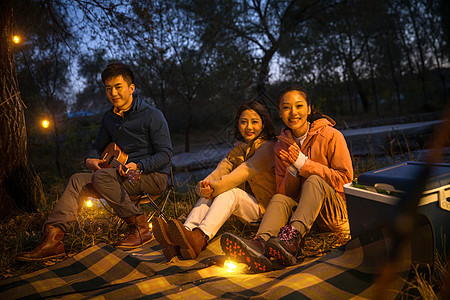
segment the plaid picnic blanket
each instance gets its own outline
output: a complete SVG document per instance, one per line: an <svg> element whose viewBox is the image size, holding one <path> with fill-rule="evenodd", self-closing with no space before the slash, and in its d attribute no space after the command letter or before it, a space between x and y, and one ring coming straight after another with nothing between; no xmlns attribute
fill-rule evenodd
<svg viewBox="0 0 450 300"><path fill-rule="evenodd" d="M25 275L0 281L0 299L37 299L43 298L76 299L88 298L105 299L168 298L186 299L245 298L259 298L263 299L286 298L304 299L315 298L328 299L373 298L377 291L376 279L382 265L387 258L390 240L384 230L376 230L353 239L343 246L321 257L308 258L297 265L286 268L280 268L271 272L256 274L247 274L246 269L229 273L223 266L225 258L220 246L219 238L215 238L196 260L174 260L168 263L162 253L161 246L155 241L133 251L125 252L104 244L94 246L56 265ZM411 262L409 251L405 252L401 265L397 266L395 275L390 282L389 291L383 295L384 299L395 298L405 285L404 278L408 275Z"/></svg>

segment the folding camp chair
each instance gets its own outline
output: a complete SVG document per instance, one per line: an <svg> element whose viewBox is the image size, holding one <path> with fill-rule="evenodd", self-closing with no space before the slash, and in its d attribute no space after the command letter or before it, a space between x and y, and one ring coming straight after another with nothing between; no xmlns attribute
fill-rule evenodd
<svg viewBox="0 0 450 300"><path fill-rule="evenodd" d="M147 216L147 222L149 222L156 214L163 218L167 223L169 220L168 216L164 212L170 196L172 193L174 196L174 182L173 175L172 166L170 167L169 182L167 188L161 194L153 195L146 193L141 194L131 197L131 201L137 206L146 204L150 204L153 208L153 212ZM124 221L116 215L113 217L117 220L116 224L116 228L120 229L123 225Z"/></svg>
<svg viewBox="0 0 450 300"><path fill-rule="evenodd" d="M161 217L168 223L169 219L164 212L167 203L170 195L174 193L174 183L172 167L171 165L170 170L169 179L169 183L165 191L160 194L156 195L152 195L147 193L142 194L131 198L132 202L137 206L149 203L154 209L152 213L148 216L147 220L148 222L153 218L156 213Z"/></svg>

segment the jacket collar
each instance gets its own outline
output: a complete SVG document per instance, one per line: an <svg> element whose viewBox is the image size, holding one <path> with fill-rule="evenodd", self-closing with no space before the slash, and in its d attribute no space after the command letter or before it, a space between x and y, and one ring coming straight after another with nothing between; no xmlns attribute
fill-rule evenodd
<svg viewBox="0 0 450 300"><path fill-rule="evenodd" d="M335 126L336 122L330 117L326 115L322 115L322 117L317 119L313 122L310 125L309 131L308 132L308 136L318 134L324 127L328 126L332 127ZM293 142L295 141L292 132L288 127L284 127L281 131L281 136L285 138L287 138Z"/></svg>
<svg viewBox="0 0 450 300"><path fill-rule="evenodd" d="M139 111L143 109L146 103L141 100L137 95L133 95L133 100L131 105L129 109L123 112L122 118L123 117L131 113L132 112ZM117 114L115 110L115 109L114 105L111 109L111 112L116 115L120 116L120 114Z"/></svg>
<svg viewBox="0 0 450 300"><path fill-rule="evenodd" d="M246 143L242 141L237 141L234 146L232 150L228 153L227 157L233 165L235 167L236 167L246 160L248 158L254 154L259 147L260 146L268 140L266 140L260 137L249 143Z"/></svg>
<svg viewBox="0 0 450 300"><path fill-rule="evenodd" d="M266 140L260 137L259 137L254 140L248 143L247 143L243 141L237 141L234 146L239 148L244 152L242 153L247 153L249 149L254 151L255 150L263 143L266 141Z"/></svg>

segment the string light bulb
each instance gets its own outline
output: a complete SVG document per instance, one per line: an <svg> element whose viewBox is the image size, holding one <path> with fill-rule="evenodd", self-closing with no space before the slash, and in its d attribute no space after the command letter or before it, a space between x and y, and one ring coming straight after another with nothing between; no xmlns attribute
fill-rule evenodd
<svg viewBox="0 0 450 300"><path fill-rule="evenodd" d="M44 128L48 128L50 125L50 121L48 119L44 118L41 123L42 127Z"/></svg>
<svg viewBox="0 0 450 300"><path fill-rule="evenodd" d="M12 39L15 44L19 44L21 40L20 36L16 35L14 35Z"/></svg>
<svg viewBox="0 0 450 300"><path fill-rule="evenodd" d="M50 119L49 119L47 114L44 112L43 114L42 112L41 121L41 126L45 129L49 128L51 124Z"/></svg>

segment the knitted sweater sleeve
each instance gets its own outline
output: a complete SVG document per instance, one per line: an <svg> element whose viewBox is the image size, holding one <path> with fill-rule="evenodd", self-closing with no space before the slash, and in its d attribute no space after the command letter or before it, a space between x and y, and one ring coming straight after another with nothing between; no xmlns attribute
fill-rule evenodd
<svg viewBox="0 0 450 300"><path fill-rule="evenodd" d="M221 176L225 175L230 173L232 169L232 164L228 159L226 156L217 166L215 170L208 175L204 180L207 181L212 181L219 180Z"/></svg>
<svg viewBox="0 0 450 300"><path fill-rule="evenodd" d="M256 175L269 169L274 167L274 161L273 157L274 155L272 142L266 142L259 147L251 157L246 160L227 175L223 175L220 179L209 182L214 191L212 195L214 197L224 192L236 187L245 182Z"/></svg>
<svg viewBox="0 0 450 300"><path fill-rule="evenodd" d="M206 177L201 181L214 181L219 180L222 176L230 173L232 169L232 163L228 160L227 156L220 161L215 169ZM206 196L201 193L200 188L200 182L197 184L195 189L198 196L202 197Z"/></svg>

